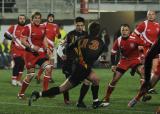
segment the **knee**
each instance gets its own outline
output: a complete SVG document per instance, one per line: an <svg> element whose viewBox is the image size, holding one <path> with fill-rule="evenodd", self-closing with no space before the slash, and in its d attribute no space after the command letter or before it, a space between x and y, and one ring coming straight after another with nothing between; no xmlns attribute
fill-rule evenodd
<svg viewBox="0 0 160 114"><path fill-rule="evenodd" d="M94 77L93 80L93 85L99 85L100 81L100 78L98 77Z"/></svg>
<svg viewBox="0 0 160 114"><path fill-rule="evenodd" d="M27 73L27 75L25 79L25 81L29 82L27 83L31 82L31 81L35 74L34 72L30 72L32 73Z"/></svg>
<svg viewBox="0 0 160 114"><path fill-rule="evenodd" d="M83 82L83 84L88 85L90 85L90 80L89 82L86 78Z"/></svg>
<svg viewBox="0 0 160 114"><path fill-rule="evenodd" d="M50 76L51 74L53 65L50 64L50 63L46 63L42 65L42 67L45 71L45 75Z"/></svg>
<svg viewBox="0 0 160 114"><path fill-rule="evenodd" d="M67 90L63 87L59 87L60 93L62 93L66 91Z"/></svg>

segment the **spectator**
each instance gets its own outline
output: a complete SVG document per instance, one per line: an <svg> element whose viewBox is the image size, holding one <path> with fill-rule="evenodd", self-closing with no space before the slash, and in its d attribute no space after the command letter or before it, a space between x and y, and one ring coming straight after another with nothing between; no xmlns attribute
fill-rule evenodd
<svg viewBox="0 0 160 114"><path fill-rule="evenodd" d="M2 43L0 43L0 68L2 68L2 70L5 66L5 58L3 53L3 49L4 47Z"/></svg>
<svg viewBox="0 0 160 114"><path fill-rule="evenodd" d="M0 45L0 67L3 68L7 69L10 68L11 64L11 60L10 51L10 44L9 43L5 38L2 43Z"/></svg>
<svg viewBox="0 0 160 114"><path fill-rule="evenodd" d="M10 68L11 64L11 60L10 51L10 43L5 39L3 40L4 50L3 51L5 59L5 68Z"/></svg>
<svg viewBox="0 0 160 114"><path fill-rule="evenodd" d="M109 67L109 63L107 59L108 57L108 52L109 48L108 50L110 42L110 37L106 28L104 28L101 33L101 37L104 43L105 43L104 50L100 58L99 58L101 62L105 62L107 66L108 67Z"/></svg>
<svg viewBox="0 0 160 114"><path fill-rule="evenodd" d="M61 24L59 24L59 29L61 36L62 37L58 38L56 36L55 41L56 48L57 48L59 44L63 42L65 39L65 35L66 37L67 33L64 29L64 26ZM63 61L62 60L58 55L57 57L57 68L61 68L63 66L61 66Z"/></svg>

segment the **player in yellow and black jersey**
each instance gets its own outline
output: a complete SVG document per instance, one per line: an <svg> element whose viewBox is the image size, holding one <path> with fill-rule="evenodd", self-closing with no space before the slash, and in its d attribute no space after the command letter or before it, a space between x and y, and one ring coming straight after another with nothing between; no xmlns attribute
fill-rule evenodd
<svg viewBox="0 0 160 114"><path fill-rule="evenodd" d="M100 30L100 24L96 22L94 22L90 24L89 29L89 35L86 37L82 38L78 40L73 44L67 47L67 50L75 50L76 54L76 58L73 64L74 64L75 67L72 70L71 76L67 78L65 82L59 86L50 88L50 89L46 91L38 92L36 91L32 92L31 96L29 100L29 105L31 105L32 101L34 101L38 99L40 97L49 97L57 95L71 89L81 83L84 79L88 79L89 80L93 83L94 87L93 98L93 108L97 108L99 105L100 104L98 98L99 83L99 79L95 72L92 71L92 66L93 64L98 58L102 52L104 48L104 44L102 40L98 37Z"/></svg>

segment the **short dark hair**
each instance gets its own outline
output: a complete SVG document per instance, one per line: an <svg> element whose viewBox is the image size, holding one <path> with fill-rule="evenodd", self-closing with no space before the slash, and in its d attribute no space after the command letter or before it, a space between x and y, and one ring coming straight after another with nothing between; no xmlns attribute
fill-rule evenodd
<svg viewBox="0 0 160 114"><path fill-rule="evenodd" d="M85 23L85 19L82 17L76 17L75 20L76 23L79 22Z"/></svg>
<svg viewBox="0 0 160 114"><path fill-rule="evenodd" d="M124 23L126 24L121 24L121 27L119 28L124 27L128 27L130 30L130 28L129 24L128 24Z"/></svg>
<svg viewBox="0 0 160 114"><path fill-rule="evenodd" d="M89 26L89 35L93 36L97 36L100 32L100 30L101 28L99 23L97 22L92 22Z"/></svg>
<svg viewBox="0 0 160 114"><path fill-rule="evenodd" d="M53 17L54 19L54 14L50 13L49 13L47 17L48 20L49 17Z"/></svg>
<svg viewBox="0 0 160 114"><path fill-rule="evenodd" d="M21 14L18 16L18 20L20 16L24 16L25 18L27 17L23 14Z"/></svg>
<svg viewBox="0 0 160 114"><path fill-rule="evenodd" d="M25 15L24 14L20 14L18 17L18 21L19 21L19 17L22 16L24 16L26 21L26 19L27 19Z"/></svg>
<svg viewBox="0 0 160 114"><path fill-rule="evenodd" d="M37 17L37 15L41 17L42 16L40 12L34 12L31 17L33 19L36 15Z"/></svg>

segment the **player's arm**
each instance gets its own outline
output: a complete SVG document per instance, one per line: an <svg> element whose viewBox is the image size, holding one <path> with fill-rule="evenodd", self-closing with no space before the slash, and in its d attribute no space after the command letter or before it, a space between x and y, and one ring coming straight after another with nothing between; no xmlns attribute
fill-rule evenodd
<svg viewBox="0 0 160 114"><path fill-rule="evenodd" d="M14 38L12 34L13 34L14 29L14 25L11 25L5 33L4 32L4 37L8 40L14 40Z"/></svg>
<svg viewBox="0 0 160 114"><path fill-rule="evenodd" d="M21 37L20 35L20 40L23 46L24 44L25 48L26 51L34 53L36 55L38 54L36 53L38 49L36 46L29 44L28 40L29 34L29 28L26 27L22 32Z"/></svg>
<svg viewBox="0 0 160 114"><path fill-rule="evenodd" d="M72 50L76 47L78 47L78 44L80 40L81 39L77 40L75 41L77 42L70 43L66 48L66 50Z"/></svg>
<svg viewBox="0 0 160 114"><path fill-rule="evenodd" d="M71 32L69 32L66 36L65 41L64 48L65 46L64 51L65 55L68 50L70 45L71 45L71 41L72 37L73 36Z"/></svg>
<svg viewBox="0 0 160 114"><path fill-rule="evenodd" d="M118 49L118 40L116 40L113 45L111 52L111 63L112 67L111 68L114 73L116 70L116 57Z"/></svg>
<svg viewBox="0 0 160 114"><path fill-rule="evenodd" d="M142 22L138 24L135 29L133 33L131 34L137 36L137 37L141 37L140 36L145 29L145 24L146 23Z"/></svg>
<svg viewBox="0 0 160 114"><path fill-rule="evenodd" d="M4 36L7 40L13 40L14 38L11 33L10 35L7 31L6 33L5 31Z"/></svg>
<svg viewBox="0 0 160 114"><path fill-rule="evenodd" d="M45 47L44 51L45 50L47 52L48 56L52 56L50 55L54 53L53 52L54 49L49 48L49 44L47 40L48 39L47 36L45 36L43 42L43 43Z"/></svg>

